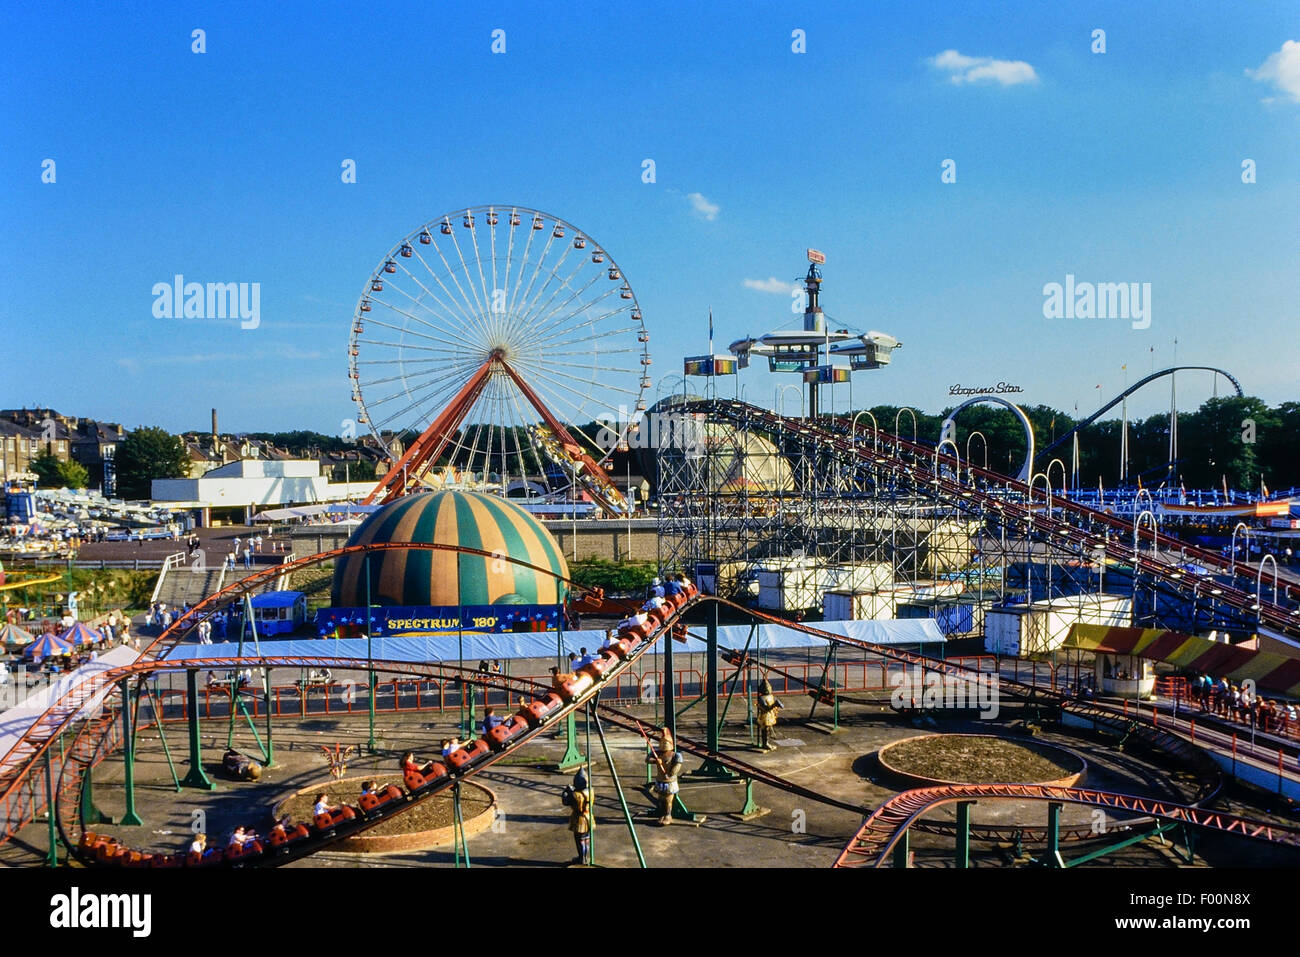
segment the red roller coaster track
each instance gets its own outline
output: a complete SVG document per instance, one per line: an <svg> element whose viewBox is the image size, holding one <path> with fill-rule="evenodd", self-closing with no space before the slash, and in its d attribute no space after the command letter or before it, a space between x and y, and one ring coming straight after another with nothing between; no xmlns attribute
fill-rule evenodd
<svg viewBox="0 0 1300 957"><path fill-rule="evenodd" d="M881 867L888 863L891 851L905 832L925 814L943 805L985 799L1066 803L1137 813L1155 819L1180 823L1300 849L1300 829L1257 821L1198 807L1110 792L1053 786L1002 784L940 786L910 790L897 795L875 809L836 860L834 867Z"/></svg>
<svg viewBox="0 0 1300 957"><path fill-rule="evenodd" d="M1205 752L1176 736L1095 705L1075 701L1050 690L1007 681L1002 686L1018 698L1049 703L1112 726L1121 727L1153 747L1166 750L1200 772L1202 787L1194 805L1182 805L1134 796L1066 789L1042 789L1042 800L1094 801L1154 818L1173 819L1278 843L1292 843L1293 832L1195 807L1215 797L1221 786L1221 776ZM506 749L485 754L459 776L451 776L390 806L341 825L289 854L238 862L239 866L283 863L364 830L422 800L487 767L532 738L537 727L511 741ZM688 608L706 601L717 602L772 622L938 672L968 676L976 673L962 666L824 632L811 627L773 618L709 596L694 596L663 619L630 656L601 677L613 676L676 624ZM80 775L97 760L99 750L107 739L107 720L84 722L71 747L60 778L56 813L61 831L69 820L79 820L73 809L80 798ZM164 670L240 665L274 667L357 667L364 663L353 659L256 657L258 658L139 662L105 674L103 681L112 682ZM481 674L445 665L422 663L374 662L374 669L401 673L464 678L467 682L532 694L547 690L530 681ZM860 807L818 793L726 755L711 754L705 745L679 738L683 750L712 758L755 780L838 807L860 812ZM921 813L899 815L898 807L915 808L915 803L897 804L913 792L907 792L872 814L862 833L874 836L883 829L913 827L950 834L953 825L915 820ZM71 721L88 699L73 691L46 714L53 720L39 721L32 731L48 740ZM985 825L971 829L976 837L1002 841L1011 836L1032 840L1046 836L1031 828ZM604 682L597 681L548 716L547 722L596 700ZM600 705L600 713L614 724L630 729L637 727L635 717ZM968 799L964 789L931 789L934 804ZM1080 840L1092 836L1090 827L1062 829L1061 838ZM977 790L971 797L1026 797L1015 789L986 794ZM36 763L31 759L11 787L21 781Z"/></svg>
<svg viewBox="0 0 1300 957"><path fill-rule="evenodd" d="M1086 791L1112 806L1159 818L1168 809L1192 809L1198 812L1185 823L1200 824L1267 840L1291 841L1290 832L1284 828L1254 827L1258 823L1199 809L1216 795L1222 787L1222 774L1204 751L1177 736L1090 702L1079 702L1051 690L1003 680L999 687L1026 701L1044 703L1129 733L1152 748L1172 755L1196 772L1202 786L1192 805L1178 805L1120 794ZM78 687L65 694L22 737L5 756L0 784L7 807L51 744L103 690L103 683L189 666L203 668L205 664L154 662L137 663L105 674L95 688ZM957 677L969 677L980 674L962 666L826 632L738 606L717 598L697 596L671 614L640 646L641 652L681 618L687 608L703 601L717 602L759 619L874 653L896 661ZM165 651L178 642L180 636L223 605L286 571L278 566L241 580L202 602L149 645L148 651ZM93 764L108 735L103 723L91 721L82 725L74 742L73 759L66 764L60 778L60 795L79 794L79 770L68 781L69 767L82 769ZM724 755L713 754L709 756L753 778L830 804L857 810L855 805L829 798ZM463 551L470 554L486 554L481 551L458 546L389 544L346 547L302 559L289 565L290 570L347 554L394 549L419 549ZM236 663L252 666L317 666L356 667L359 663L351 659L299 658L243 658ZM397 671L407 674L436 674L445 676L461 670L435 664L388 663L375 663L376 670ZM984 826L971 829L974 835L1000 841L1011 833L1032 840L1040 834L1022 827ZM534 692L537 685L475 674L472 682ZM564 714L593 700L604 681L599 681L551 716ZM938 822L914 822L913 826L931 831L952 832L952 825ZM602 707L602 714L626 727L637 719ZM1092 828L1067 828L1061 832L1065 839L1085 840ZM378 822L372 816L334 835L337 839ZM466 771L470 774L497 761L501 753L497 753ZM694 742L682 741L682 749L707 755L707 750ZM212 667L231 667L231 659L213 659ZM531 732L510 743L510 751L532 737ZM450 780L419 796L419 800L451 784ZM396 813L408 805L409 798L384 813ZM598 594L581 594L587 602L599 602ZM935 798L940 805L946 800L966 800L958 794L949 798ZM56 802L56 811L63 825L62 800ZM535 571L550 571L510 559ZM1058 793L1074 793L1074 789L1058 789ZM910 815L907 824L920 815ZM633 660L629 657L618 669ZM616 675L615 667L607 675ZM1040 800L1058 800L1045 796ZM1005 798L1019 795L1006 793Z"/></svg>

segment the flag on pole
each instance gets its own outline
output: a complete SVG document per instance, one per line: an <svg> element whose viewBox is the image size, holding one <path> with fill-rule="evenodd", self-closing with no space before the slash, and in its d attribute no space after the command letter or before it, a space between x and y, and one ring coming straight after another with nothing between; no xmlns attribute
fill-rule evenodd
<svg viewBox="0 0 1300 957"><path fill-rule="evenodd" d="M709 309L709 348L710 356L712 356L714 349L714 333L713 318L711 308Z"/></svg>

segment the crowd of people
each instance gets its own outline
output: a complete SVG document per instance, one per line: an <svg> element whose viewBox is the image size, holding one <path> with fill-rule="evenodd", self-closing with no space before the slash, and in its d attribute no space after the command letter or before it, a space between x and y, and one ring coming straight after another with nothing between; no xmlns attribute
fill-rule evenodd
<svg viewBox="0 0 1300 957"><path fill-rule="evenodd" d="M1293 702L1276 701L1257 695L1249 682L1239 686L1222 677L1216 681L1209 674L1199 673L1190 682L1193 695L1203 713L1211 714L1267 732L1285 735L1299 731L1297 705Z"/></svg>

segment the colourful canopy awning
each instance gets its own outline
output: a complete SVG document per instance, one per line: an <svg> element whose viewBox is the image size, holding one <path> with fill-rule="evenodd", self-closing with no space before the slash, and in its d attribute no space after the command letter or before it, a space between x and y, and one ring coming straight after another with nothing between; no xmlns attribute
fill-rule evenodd
<svg viewBox="0 0 1300 957"><path fill-rule="evenodd" d="M86 643L98 643L104 640L102 633L85 625L78 620L58 637L74 646Z"/></svg>
<svg viewBox="0 0 1300 957"><path fill-rule="evenodd" d="M23 655L24 658L37 662L49 657L68 653L72 646L57 635L50 632L42 635L25 648Z"/></svg>
<svg viewBox="0 0 1300 957"><path fill-rule="evenodd" d="M1062 648L1142 657L1205 673L1216 679L1227 676L1234 684L1251 678L1259 688L1287 696L1300 697L1300 660L1276 653L1260 651L1168 630L1077 624L1071 628Z"/></svg>
<svg viewBox="0 0 1300 957"><path fill-rule="evenodd" d="M0 627L0 644L19 646L29 644L35 640L35 636L17 625L7 623Z"/></svg>

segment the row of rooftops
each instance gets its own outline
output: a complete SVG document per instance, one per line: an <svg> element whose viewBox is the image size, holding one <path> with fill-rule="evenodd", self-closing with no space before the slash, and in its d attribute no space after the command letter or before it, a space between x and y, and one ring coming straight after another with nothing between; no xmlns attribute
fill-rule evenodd
<svg viewBox="0 0 1300 957"><path fill-rule="evenodd" d="M66 441L73 447L93 443L101 450L107 446L113 446L122 441L126 434L121 425L84 417L68 416L47 408L0 409L0 435L21 437L36 441Z"/></svg>

